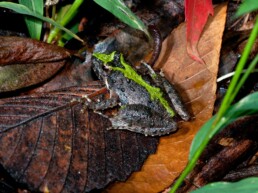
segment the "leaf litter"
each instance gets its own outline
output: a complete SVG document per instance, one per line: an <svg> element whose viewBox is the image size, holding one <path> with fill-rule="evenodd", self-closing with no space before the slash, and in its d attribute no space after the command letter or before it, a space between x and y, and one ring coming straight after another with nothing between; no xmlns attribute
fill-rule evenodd
<svg viewBox="0 0 258 193"><path fill-rule="evenodd" d="M18 183L25 184L29 190L43 192L47 190L54 193L63 192L88 192L95 189L102 189L109 183L117 180L124 181L130 175L132 171L139 170L142 164L148 155L155 152L158 141L158 138L146 137L142 135L125 131L106 130L110 125L109 120L98 114L86 109L83 103L83 96L87 95L92 96L97 89L98 84L93 84L86 87L73 87L53 92L3 99L0 106L0 124L1 128L0 133L0 162L5 169ZM100 98L104 96L98 95Z"/></svg>
<svg viewBox="0 0 258 193"><path fill-rule="evenodd" d="M200 55L204 60L206 65L194 61L188 56L186 51L185 28L185 22L176 28L167 39L163 42L161 56L156 64L156 68L161 68L167 79L175 85L183 99L187 107L192 113L194 120L180 123L179 129L175 134L161 138L156 154L150 156L142 167L141 171L133 173L126 182L122 182L109 186L108 192L124 193L139 192L154 193L159 192L170 186L171 182L179 175L187 163L187 158L189 151L191 142L195 134L198 130L212 115L215 98L216 88L216 82L222 37L226 19L226 13L227 5L223 4L215 8L214 16L209 19L205 29L198 45Z"/></svg>
<svg viewBox="0 0 258 193"><path fill-rule="evenodd" d="M34 85L38 84L54 76L65 64L71 55L68 51L64 49L57 46L34 40L29 38L25 38L12 36L0 36L0 92L6 92L13 91Z"/></svg>
<svg viewBox="0 0 258 193"><path fill-rule="evenodd" d="M217 28L220 30L216 33L219 37L214 37L214 34L210 35L211 37L207 36L204 42L210 40L217 42L217 44L205 51L200 50L201 55L207 53L211 49L215 48L218 49L203 59L211 65L201 74L209 73L203 79L200 75L196 76L194 74L199 72L193 71L192 74L185 70L183 70L183 67L194 67L190 59L185 59L187 56L177 59L177 63L172 57L169 62L173 62L175 69L170 71L169 68L164 65L163 70L167 78L176 85L176 86L182 93L183 98L187 105L195 116L195 120L189 123L181 124L179 132L171 136L162 138L156 155L150 156L140 172L133 174L126 183L117 183L106 191L125 192L133 192L137 191L144 192L156 192L162 190L169 185L172 180L183 168L186 162L186 158L191 140L196 131L206 119L210 116L214 100L214 82L216 74L216 64L218 60L218 56L220 47L219 38L222 34L223 30L223 16L224 11L221 12L220 20L213 19L221 26L216 28L209 26L213 31ZM64 152L68 160L71 153L68 152L74 148L71 145L72 141L71 136L74 137L75 134L71 134L71 123L61 121L62 125L67 125L67 130L62 134L66 133L65 139L67 139L67 142L62 143L63 139L58 130L55 130L56 136L61 136L58 142L59 146L60 144L66 148ZM58 96L56 99L49 103L51 105L55 104L60 98L61 103L65 101L67 102L63 105L67 107L64 111L58 109L57 113L61 120L69 114L71 115L75 115L77 111L71 110L70 106L71 98L68 97L69 99ZM56 155L54 161L51 165L51 171L55 177L59 175L52 171L56 170L59 172L60 164L65 166L67 172L68 170L66 161L62 162L61 163L59 155ZM18 172L18 179L25 179L24 175L26 170L31 176L32 174L30 170L27 171L31 162L27 160L27 165L24 169L22 165L20 170L22 174ZM51 180L55 181L59 179L59 184L52 183L51 186L56 188L57 191L61 189L62 183L65 184L64 187L68 186L63 178L53 178ZM27 143L28 139L24 138L20 128L23 126L20 125L11 130L12 131L18 130L19 134L22 134L19 138L21 142ZM46 127L51 127L51 122L58 123L57 119L49 115L48 119L52 119L46 121ZM204 89L212 88L210 92L207 93L206 97L210 97L207 102L207 98L198 97L198 94L203 93ZM44 94L35 96L39 97L35 105L43 106L44 103L41 98L44 98ZM41 188L47 188L46 183L50 179L46 178L41 178ZM194 77L193 80L197 80L192 83L193 89L191 89L191 83L184 80L187 78ZM179 49L170 46L167 50L173 50L172 54ZM93 121L86 115L88 121L86 125L91 125ZM95 185L99 182L105 183L107 182L103 179L98 179ZM26 126L29 130L33 127L28 124L26 122ZM168 58L168 55L163 55L162 60ZM13 171L15 177L17 171L10 169L10 171ZM182 68L178 69L179 63L183 65ZM30 152L31 149L25 149L24 152ZM197 65L197 69L202 69L202 66ZM208 85L204 85L206 80L209 80ZM85 182L79 182L68 182L71 183L87 183ZM40 123L34 120L34 124L41 124ZM184 48L184 44L180 42L181 47ZM175 40L182 40L182 37L177 38ZM35 182L30 183L32 188ZM164 42L162 47L165 47L166 42ZM178 52L184 52L180 48ZM3 106L7 105L9 104L4 102ZM129 150L128 150L129 154L134 154ZM196 104L191 106L192 101ZM85 113L90 114L91 112L86 111ZM196 91L197 95L192 96ZM183 33L179 32L177 33L185 34L183 29ZM34 145L34 149L39 145ZM16 155L10 154L9 156L14 156ZM129 165L124 168L130 168ZM35 132L40 133L37 129ZM205 38L206 31L205 30L204 36ZM174 45L174 41L170 42ZM22 103L26 102L22 99ZM81 105L78 109L82 109ZM14 134L17 138L18 134ZM177 72L180 72L176 77ZM177 144L176 147L172 144ZM199 100L192 100L196 98ZM93 113L95 117L98 116ZM48 174L47 177L52 176ZM178 28L182 30L182 27ZM162 65L156 65L160 67ZM101 127L100 125L95 127ZM121 139L124 139L126 135ZM15 150L11 150L10 153ZM92 164L98 164L97 162ZM94 185L90 186L94 188ZM71 180L70 176L68 179ZM62 128L60 132L62 133ZM199 46L201 46L200 42Z"/></svg>

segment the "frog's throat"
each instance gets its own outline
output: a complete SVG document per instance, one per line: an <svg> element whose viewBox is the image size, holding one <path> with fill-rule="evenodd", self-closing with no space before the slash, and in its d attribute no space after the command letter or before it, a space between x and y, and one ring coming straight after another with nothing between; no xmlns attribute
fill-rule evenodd
<svg viewBox="0 0 258 193"><path fill-rule="evenodd" d="M119 71L127 78L133 81L141 86L145 88L150 95L151 100L158 100L161 104L166 110L170 115L172 118L175 114L174 110L170 107L169 102L164 98L164 94L160 88L152 86L145 81L142 77L142 76L137 73L130 65L126 63L122 54L120 56L120 61L124 68L109 66L112 70ZM93 56L94 56L100 60L106 65L114 60L115 52L115 51L110 54L109 55L101 53L94 53Z"/></svg>

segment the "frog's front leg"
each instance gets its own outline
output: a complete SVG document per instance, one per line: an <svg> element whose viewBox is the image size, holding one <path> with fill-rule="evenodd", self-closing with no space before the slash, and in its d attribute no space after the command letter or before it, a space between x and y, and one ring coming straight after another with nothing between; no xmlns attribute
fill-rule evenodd
<svg viewBox="0 0 258 193"><path fill-rule="evenodd" d="M177 125L175 121L169 116L164 115L159 113L148 107L140 104L132 104L130 105L122 106L118 113L115 117L109 119L111 120L112 126L112 127L108 129L123 129L128 130L146 135L147 136L159 136L168 134L177 130Z"/></svg>
<svg viewBox="0 0 258 193"><path fill-rule="evenodd" d="M89 95L85 95L81 98L81 102L84 104L87 109L90 109L95 111L99 111L114 107L118 105L119 105L119 97L114 93L110 93L110 91L106 88L104 87Z"/></svg>

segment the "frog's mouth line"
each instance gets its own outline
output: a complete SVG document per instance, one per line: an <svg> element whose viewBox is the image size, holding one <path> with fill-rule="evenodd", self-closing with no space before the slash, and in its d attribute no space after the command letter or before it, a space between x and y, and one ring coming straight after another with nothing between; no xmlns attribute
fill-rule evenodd
<svg viewBox="0 0 258 193"><path fill-rule="evenodd" d="M116 67L107 64L109 63L113 61L114 61L115 54L116 52L115 51L110 54L97 53L93 53L93 56L100 60L112 70L118 71L122 73L125 77L133 81L139 85L145 88L150 95L151 100L156 100L160 102L160 103L166 110L171 117L173 117L176 115L175 114L174 110L170 107L169 102L164 98L164 94L162 90L160 88L152 86L143 79L141 75L136 72L130 65L126 63L122 54L120 54L120 61L124 68Z"/></svg>

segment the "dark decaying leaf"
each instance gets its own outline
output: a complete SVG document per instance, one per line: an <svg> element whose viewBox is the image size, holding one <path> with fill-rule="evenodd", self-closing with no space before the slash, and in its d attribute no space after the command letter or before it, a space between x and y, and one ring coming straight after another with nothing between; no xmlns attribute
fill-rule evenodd
<svg viewBox="0 0 258 193"><path fill-rule="evenodd" d="M85 108L82 97L87 94L94 95L97 85L85 87L76 87L43 94L33 95L1 100L0 103L0 162L7 171L17 182L25 184L29 190L55 193L56 192L88 192L94 189L100 189L104 187L109 183L116 180L125 180L134 170L139 170L144 161L150 153L154 153L158 140L157 138L146 137L142 135L126 131L112 130L105 130L111 124L106 118ZM97 95L98 98L105 97L104 95Z"/></svg>
<svg viewBox="0 0 258 193"><path fill-rule="evenodd" d="M17 37L13 36L0 36L0 66L11 64L21 64L44 63L53 62L63 60L69 57L70 57L70 53L66 50L62 48L55 45L49 44L39 41L28 38Z"/></svg>
<svg viewBox="0 0 258 193"><path fill-rule="evenodd" d="M11 36L0 36L0 92L11 91L30 86L44 81L48 79L58 72L63 65L65 64L66 60L70 57L70 53L66 50L62 48L57 46L26 38Z"/></svg>
<svg viewBox="0 0 258 193"><path fill-rule="evenodd" d="M42 63L29 65L10 65L2 67L0 67L0 93L4 92L13 91L31 86L42 82L49 79L50 78L57 73L60 69L65 63L65 61L61 61L61 62L49 64Z"/></svg>

